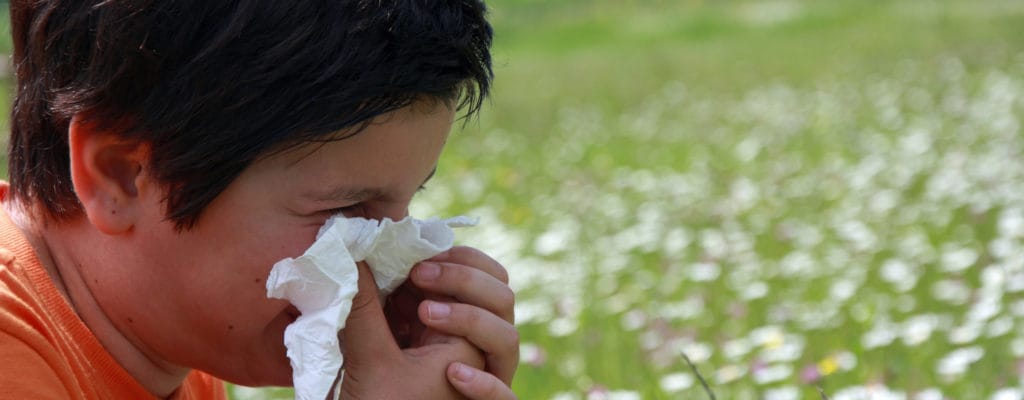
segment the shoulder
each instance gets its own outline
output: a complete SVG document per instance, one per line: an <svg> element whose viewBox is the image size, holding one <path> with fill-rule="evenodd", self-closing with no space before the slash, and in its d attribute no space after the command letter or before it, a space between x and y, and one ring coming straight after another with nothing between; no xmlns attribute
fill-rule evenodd
<svg viewBox="0 0 1024 400"><path fill-rule="evenodd" d="M75 398L78 391L68 391L75 386L76 379L71 365L60 345L63 335L55 325L53 311L46 306L46 299L37 289L28 273L9 248L0 241L0 392L11 398L59 399Z"/></svg>
<svg viewBox="0 0 1024 400"><path fill-rule="evenodd" d="M19 265L14 260L14 255L0 244L0 331L23 343L29 343L45 335L46 325L46 310L41 301L39 294ZM0 345L6 347L9 341L5 340Z"/></svg>
<svg viewBox="0 0 1024 400"><path fill-rule="evenodd" d="M18 291L24 288L15 281L11 282L10 270L7 265L0 265L0 393L13 398L56 399L72 398L71 393L66 390L69 376L69 367L45 331L40 330L43 324L38 311L32 308L30 302L18 296Z"/></svg>
<svg viewBox="0 0 1024 400"><path fill-rule="evenodd" d="M41 339L45 341L49 328L48 323L49 317L43 296L39 292L21 263L16 262L14 254L0 241L0 331L15 340L5 340L0 342L0 346L5 347L18 343L33 345Z"/></svg>

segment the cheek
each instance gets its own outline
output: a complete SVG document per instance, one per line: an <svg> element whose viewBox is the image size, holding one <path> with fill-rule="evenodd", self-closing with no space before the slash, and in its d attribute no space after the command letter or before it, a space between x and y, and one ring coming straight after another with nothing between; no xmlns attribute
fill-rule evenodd
<svg viewBox="0 0 1024 400"><path fill-rule="evenodd" d="M291 226L284 228L275 228L268 225L251 227L247 230L250 234L236 246L239 256L250 260L254 264L261 265L268 272L274 263L284 258L301 256L313 243L319 230L324 221L317 221L304 224Z"/></svg>
<svg viewBox="0 0 1024 400"><path fill-rule="evenodd" d="M254 283L258 284L259 296L266 297L266 280L274 265L281 260L288 258L297 258L304 254L314 242L322 223L316 222L281 230L276 230L272 232L263 232L260 238L247 243L247 249L238 256L245 259L245 266L239 266L245 269L247 275L240 278L243 284Z"/></svg>
<svg viewBox="0 0 1024 400"><path fill-rule="evenodd" d="M304 226L293 226L288 229L272 229L268 225L240 228L236 233L246 232L245 235L233 235L229 240L211 240L203 246L209 250L201 263L205 266L205 271L195 271L199 274L205 275L207 284L202 290L208 295L222 300L228 314L243 315L252 315L257 318L266 318L268 314L276 314L286 307L287 303L266 298L266 280L274 264L282 259L301 256L313 242L320 225L309 224Z"/></svg>

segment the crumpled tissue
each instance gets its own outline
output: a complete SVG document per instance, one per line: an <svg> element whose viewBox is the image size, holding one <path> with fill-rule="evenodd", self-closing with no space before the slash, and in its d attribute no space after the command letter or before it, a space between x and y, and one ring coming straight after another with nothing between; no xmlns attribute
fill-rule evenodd
<svg viewBox="0 0 1024 400"><path fill-rule="evenodd" d="M476 219L462 216L446 219L433 218L424 220L407 217L397 222L387 218L381 221L358 218L349 218L339 215L328 219L318 233L314 244L300 257L282 259L273 266L266 284L268 297L289 300L302 314L285 329L284 341L293 371L293 381L296 399L307 400L321 400L327 398L343 364L338 332L343 329L358 288L358 273L356 262L365 260L372 271L381 297L386 296L404 282L414 264L450 249L454 241L454 233L451 228L476 225Z"/></svg>

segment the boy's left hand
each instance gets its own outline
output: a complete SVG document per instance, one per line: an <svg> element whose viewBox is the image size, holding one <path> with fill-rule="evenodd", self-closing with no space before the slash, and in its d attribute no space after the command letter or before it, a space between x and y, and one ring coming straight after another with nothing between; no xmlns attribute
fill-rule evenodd
<svg viewBox="0 0 1024 400"><path fill-rule="evenodd" d="M477 249L466 247L455 247L448 251L418 264L409 275L412 285L406 284L394 293L386 308L393 330L400 342L413 347L429 343L446 335L464 337L484 353L486 361L486 373L469 368L469 380L461 380L459 372L467 370L456 364L450 365L447 372L451 383L461 392L471 398L514 398L510 386L519 361L519 335L514 326L514 294L508 284L508 273L502 265Z"/></svg>

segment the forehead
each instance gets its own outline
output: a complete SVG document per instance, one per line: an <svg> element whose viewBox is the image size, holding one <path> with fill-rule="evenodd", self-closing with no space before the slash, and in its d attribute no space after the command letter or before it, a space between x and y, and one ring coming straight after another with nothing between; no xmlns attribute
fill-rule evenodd
<svg viewBox="0 0 1024 400"><path fill-rule="evenodd" d="M353 151L370 151L372 146L395 146L406 140L415 142L417 137L401 135L406 132L414 133L418 131L427 134L443 132L445 140L457 114L451 103L440 99L428 98L416 101L404 107L381 114L373 118L319 137L306 139L298 143L289 143L274 151L269 152L265 158L275 158L277 164L286 168L296 166L312 156L319 154L322 148L344 146L351 147ZM384 152L384 148L375 149Z"/></svg>
<svg viewBox="0 0 1024 400"><path fill-rule="evenodd" d="M419 104L401 109L379 116L355 132L351 130L336 133L337 139L306 143L269 156L253 164L245 173L263 175L276 181L279 189L296 190L301 186L305 193L318 193L325 196L337 195L336 190L369 190L389 185L413 185L417 187L434 169L454 120L455 112L442 104L432 103L428 106Z"/></svg>

